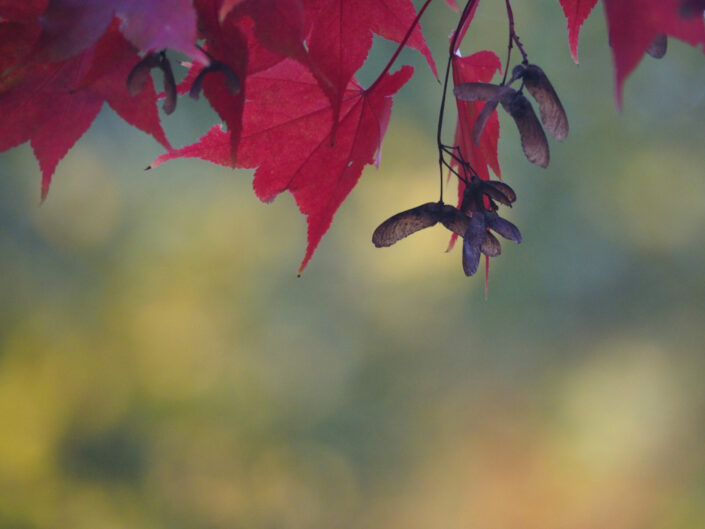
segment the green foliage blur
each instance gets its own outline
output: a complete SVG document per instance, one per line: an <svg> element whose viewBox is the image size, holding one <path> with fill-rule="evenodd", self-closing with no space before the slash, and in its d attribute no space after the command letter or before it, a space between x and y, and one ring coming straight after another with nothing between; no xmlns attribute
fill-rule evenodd
<svg viewBox="0 0 705 529"><path fill-rule="evenodd" d="M487 301L482 276L464 278L459 247L447 254L448 231L435 227L380 251L369 242L374 226L392 214L438 197L438 176L435 134L440 88L421 59L408 51L400 59L417 65L417 74L398 95L379 170L368 168L301 278L295 276L305 248L306 225L289 194L262 205L251 192L251 175L191 160L171 162L149 172L142 171L162 150L107 110L59 166L47 202L39 206L39 170L27 145L0 156L0 529L440 528L509 529L517 528L688 529L705 526L705 228L705 91L703 53L672 40L664 60L645 59L626 84L623 114L615 112L611 63L601 5L583 27L579 67L570 60L565 23L558 1L515 4L517 30L532 59L546 71L566 106L572 129L564 144L551 143L552 162L545 171L524 160L514 125L503 116L500 155L504 179L517 191L518 201L507 216L523 230L523 244L503 243L503 256L492 260ZM484 2L464 44L464 55L490 47L504 58L507 34L502 2ZM175 146L191 143L215 120L204 103L183 99L164 125ZM455 15L441 1L432 5L422 25L440 68ZM395 46L378 38L362 81L379 73ZM446 138L451 138L454 109L451 101Z"/></svg>

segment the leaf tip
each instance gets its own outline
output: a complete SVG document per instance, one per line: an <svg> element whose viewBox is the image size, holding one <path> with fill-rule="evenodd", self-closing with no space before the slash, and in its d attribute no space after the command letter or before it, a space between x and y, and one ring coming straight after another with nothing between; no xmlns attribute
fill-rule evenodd
<svg viewBox="0 0 705 529"><path fill-rule="evenodd" d="M573 62L577 65L579 64L578 51L577 47L577 43L576 41L575 46L571 45L570 50L571 55Z"/></svg>
<svg viewBox="0 0 705 529"><path fill-rule="evenodd" d="M305 256L301 263L297 272L297 277L301 277L308 264L310 261L317 246L317 243L313 248L309 242L306 252Z"/></svg>
<svg viewBox="0 0 705 529"><path fill-rule="evenodd" d="M623 99L623 95L622 90L623 80L618 79L616 83L615 90L615 103L617 112L620 114L622 113Z"/></svg>
<svg viewBox="0 0 705 529"><path fill-rule="evenodd" d="M445 251L445 253L447 253L451 252L454 248L458 238L458 234L456 233L452 233L447 247Z"/></svg>
<svg viewBox="0 0 705 529"><path fill-rule="evenodd" d="M52 167L51 171L42 171L42 177L40 195L40 205L44 203L48 195L49 190L54 169Z"/></svg>
<svg viewBox="0 0 705 529"><path fill-rule="evenodd" d="M569 34L569 46L570 52L572 59L576 65L579 64L578 54L579 34L580 27L574 28L569 24L568 28Z"/></svg>

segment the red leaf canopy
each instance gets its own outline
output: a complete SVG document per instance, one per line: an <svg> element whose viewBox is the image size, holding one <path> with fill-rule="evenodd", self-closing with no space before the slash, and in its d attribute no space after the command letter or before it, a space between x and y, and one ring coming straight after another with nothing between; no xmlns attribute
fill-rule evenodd
<svg viewBox="0 0 705 529"><path fill-rule="evenodd" d="M256 169L253 186L258 197L267 202L288 189L308 220L308 246L300 269L305 267L337 210L357 182L364 166L376 161L391 114L392 96L410 79L412 68L405 67L393 74L388 73L396 54L368 89L360 88L354 77L367 58L375 34L419 51L437 77L435 64L423 36L412 0L114 0L0 0L0 153L29 140L42 171L42 197L46 196L56 165L91 124L105 101L123 120L153 136L164 148L171 149L161 126L149 67L162 68L169 93L174 94L166 48L188 55L194 62L178 93L202 94L228 128L215 127L196 144L163 154L154 165L178 156L195 156L226 165ZM620 104L622 85L656 37L668 35L698 46L705 43L702 0L603 0L615 66L617 99ZM498 123L495 114L488 120L478 145L473 144L471 130L483 103L458 101L459 118L454 145L483 180L489 178L489 169L499 176L497 157ZM450 52L454 83L488 82L500 66L498 57L488 50L462 59L457 53L481 0L471 0L466 6ZM559 0L567 19L571 54L577 63L578 31L598 0ZM140 81L127 88L127 77L137 70ZM455 0L446 0L447 4L457 9ZM508 8L510 27L515 23Z"/></svg>
<svg viewBox="0 0 705 529"><path fill-rule="evenodd" d="M230 166L256 168L254 186L256 194L266 202L284 190L291 191L309 223L309 243L302 266L302 270L331 223L334 213L359 179L363 166L374 161L390 119L393 94L412 76L409 66L392 75L385 72L365 91L352 78L367 57L374 33L420 51L436 75L435 65L423 37L411 0L193 0L119 0L111 3L100 0L0 0L0 109L6 118L0 124L0 152L29 140L42 170L42 197L46 196L55 166L91 124L105 101L126 121L150 134L170 150L160 124L154 88L149 75L143 89L131 85L132 97L125 86L129 74L140 61L140 53L153 53L167 48L188 54L195 62L178 92L197 95L201 89L190 90L199 73L207 69L198 82L207 101L227 126L227 132L217 126L196 145L165 155L163 159L191 153Z"/></svg>

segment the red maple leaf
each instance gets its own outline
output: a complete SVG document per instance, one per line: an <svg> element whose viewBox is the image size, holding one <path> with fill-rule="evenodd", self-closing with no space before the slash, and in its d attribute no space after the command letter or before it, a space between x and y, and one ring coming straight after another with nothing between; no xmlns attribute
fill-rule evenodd
<svg viewBox="0 0 705 529"><path fill-rule="evenodd" d="M249 75L269 68L286 58L286 56L276 52L269 47L262 44L255 35L255 22L251 18L245 17L237 21L237 27L247 40L248 60L247 71Z"/></svg>
<svg viewBox="0 0 705 529"><path fill-rule="evenodd" d="M248 78L249 98L244 110L242 134L238 152L237 165L244 168L256 168L253 185L256 194L264 202L272 201L279 193L287 190L292 193L301 212L308 218L308 246L299 270L303 271L328 228L337 209L356 184L364 166L375 162L391 115L392 96L407 82L414 70L406 65L394 74L386 74L365 91L353 79L345 90L334 144L332 140L332 120L331 103L309 70L295 60L287 59L273 67ZM196 157L223 165L230 165L230 140L227 133L217 125L195 144L164 154L156 160L151 167L177 157Z"/></svg>
<svg viewBox="0 0 705 529"><path fill-rule="evenodd" d="M56 165L92 123L105 101L126 121L151 135L165 147L170 148L160 124L155 102L156 95L151 80L139 95L132 97L128 94L125 83L128 73L139 59L135 49L117 32L117 20L93 47L80 54L63 61L47 64L36 63L25 71L23 77L0 94L0 114L4 116L0 126L0 152L29 140L42 172L42 199L46 196ZM110 68L104 67L107 60Z"/></svg>
<svg viewBox="0 0 705 529"><path fill-rule="evenodd" d="M318 17L324 5L319 0L224 0L220 12L220 18L231 12L241 19L238 24L248 37L248 46L252 55L252 67L248 70L252 72L261 71L286 58L293 58L309 68L323 90L332 98L336 93L336 89L324 70L319 67L310 55L305 41L310 34L313 23ZM253 26L243 24L243 18L252 20Z"/></svg>
<svg viewBox="0 0 705 529"><path fill-rule="evenodd" d="M616 98L618 107L621 107L623 83L627 76L634 70L657 35L669 35L684 41L694 46L705 43L705 26L702 16L688 16L682 12L683 0L603 0L607 21L610 43L614 60L616 80Z"/></svg>
<svg viewBox="0 0 705 529"><path fill-rule="evenodd" d="M492 114L484 128L480 141L477 145L473 142L472 133L475 122L485 103L481 101L464 101L456 99L458 111L458 120L455 136L455 143L459 148L464 159L468 161L481 179L490 179L489 168L498 176L502 176L499 165L497 147L499 136L499 123L496 110ZM471 82L490 82L495 73L501 72L501 62L498 56L490 51L481 51L467 57L461 57L456 54L452 60L452 69L454 85Z"/></svg>
<svg viewBox="0 0 705 529"><path fill-rule="evenodd" d="M331 101L334 118L333 122L337 124L337 116L348 85L354 74L363 64L372 45L372 34L375 33L394 42L402 42L415 19L416 12L412 3L408 0L340 0L333 2L325 0L308 0L309 4L318 4L311 10L317 13L308 43L310 58L320 76L328 80L329 85L321 84ZM437 77L437 73L435 64L421 32L420 26L417 23L405 45L420 51Z"/></svg>
<svg viewBox="0 0 705 529"><path fill-rule="evenodd" d="M598 0L560 0L561 5L568 22L569 44L572 57L575 63L578 64L578 42L580 29L584 22L591 12Z"/></svg>
<svg viewBox="0 0 705 529"><path fill-rule="evenodd" d="M254 33L257 42L282 57L290 57L307 66L331 101L334 117L333 123L336 124L344 90L356 71L361 67L367 56L372 43L372 32L394 41L401 42L413 24L416 14L412 3L407 0L342 0L336 3L325 0L224 0L220 9L220 16L230 13L249 17L255 22ZM426 58L435 75L437 75L435 64L422 36L420 28L417 23L405 44L420 51ZM308 36L308 51L304 42Z"/></svg>

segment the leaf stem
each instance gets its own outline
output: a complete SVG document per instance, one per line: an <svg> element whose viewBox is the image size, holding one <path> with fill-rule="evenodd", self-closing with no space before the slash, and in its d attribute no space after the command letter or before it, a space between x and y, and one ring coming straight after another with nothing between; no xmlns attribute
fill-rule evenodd
<svg viewBox="0 0 705 529"><path fill-rule="evenodd" d="M473 8L479 0L468 0L468 1L461 15L457 26L454 32L449 52L445 73L439 115L437 130L437 144L439 152L440 188L440 198L439 202L443 203L443 177L444 165L447 165L444 158L444 146L442 142L442 129L445 106L449 76L453 56L456 52L456 48L458 36L462 27Z"/></svg>
<svg viewBox="0 0 705 529"><path fill-rule="evenodd" d="M390 69L407 42L419 22L419 21L426 9L430 4L432 0L426 0L425 2L419 11L416 17L410 26L407 32L389 61L383 70L371 85L365 90L368 92L372 91Z"/></svg>
<svg viewBox="0 0 705 529"><path fill-rule="evenodd" d="M528 56L524 49L522 44L515 30L515 25L513 11L509 0L505 0L506 7L509 27L509 36L507 58L504 70L504 76L501 84L504 85L507 78L512 49L514 42L517 46L522 56L524 64L528 63Z"/></svg>

